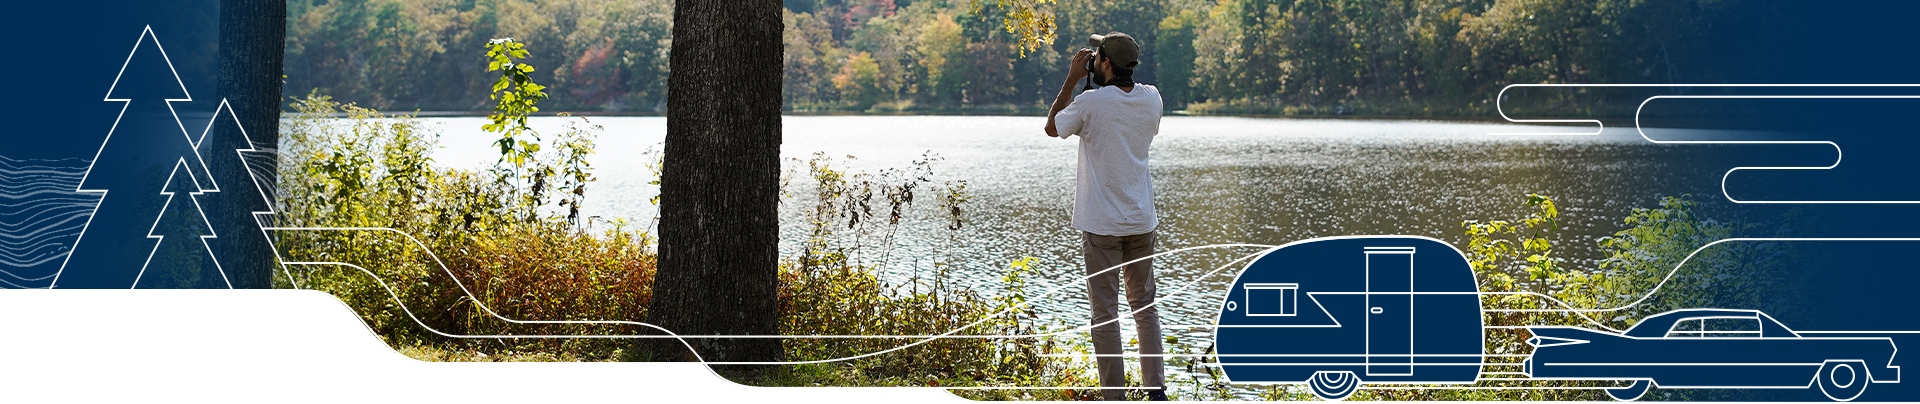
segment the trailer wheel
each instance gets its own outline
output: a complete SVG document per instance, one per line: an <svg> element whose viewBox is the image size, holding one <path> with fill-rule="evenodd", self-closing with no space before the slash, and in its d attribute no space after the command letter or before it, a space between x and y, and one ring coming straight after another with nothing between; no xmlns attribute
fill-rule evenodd
<svg viewBox="0 0 1920 404"><path fill-rule="evenodd" d="M1315 395L1325 400L1336 401L1349 397L1355 391L1360 383L1358 379L1352 372L1342 371L1337 372L1324 371L1313 374L1307 382Z"/></svg>
<svg viewBox="0 0 1920 404"><path fill-rule="evenodd" d="M1852 400L1860 396L1870 381L1864 361L1826 361L1816 376L1821 391L1830 399L1843 402Z"/></svg>
<svg viewBox="0 0 1920 404"><path fill-rule="evenodd" d="M1620 401L1634 401L1641 397L1648 391L1651 384L1651 380L1637 380L1625 387L1604 389L1610 397Z"/></svg>

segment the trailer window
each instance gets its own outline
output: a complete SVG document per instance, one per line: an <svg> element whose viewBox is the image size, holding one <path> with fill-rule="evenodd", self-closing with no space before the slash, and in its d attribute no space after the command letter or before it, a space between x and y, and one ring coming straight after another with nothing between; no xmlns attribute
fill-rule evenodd
<svg viewBox="0 0 1920 404"><path fill-rule="evenodd" d="M1270 284L1245 284L1247 314L1253 316L1294 316L1297 312L1297 298L1299 285L1290 283L1272 283Z"/></svg>

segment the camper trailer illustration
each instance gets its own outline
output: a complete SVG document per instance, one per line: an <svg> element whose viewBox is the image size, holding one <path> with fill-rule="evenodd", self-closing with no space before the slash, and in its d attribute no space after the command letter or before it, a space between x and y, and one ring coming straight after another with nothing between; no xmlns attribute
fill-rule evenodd
<svg viewBox="0 0 1920 404"><path fill-rule="evenodd" d="M1307 384L1317 396L1332 400L1345 398L1363 384L1473 384L1481 370L1483 343L1481 304L1472 270L1463 254L1440 240L1414 236L1350 236L1299 241L1274 249L1246 266L1236 279L1221 306L1215 335L1220 364L1229 382L1239 384Z"/></svg>

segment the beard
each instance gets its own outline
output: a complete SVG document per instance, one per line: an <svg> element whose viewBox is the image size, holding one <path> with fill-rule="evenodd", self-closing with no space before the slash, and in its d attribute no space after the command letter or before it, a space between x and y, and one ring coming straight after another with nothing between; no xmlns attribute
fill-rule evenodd
<svg viewBox="0 0 1920 404"><path fill-rule="evenodd" d="M1130 76L1114 76L1109 79L1102 74L1095 72L1089 79L1090 84L1097 86L1131 86L1137 83Z"/></svg>

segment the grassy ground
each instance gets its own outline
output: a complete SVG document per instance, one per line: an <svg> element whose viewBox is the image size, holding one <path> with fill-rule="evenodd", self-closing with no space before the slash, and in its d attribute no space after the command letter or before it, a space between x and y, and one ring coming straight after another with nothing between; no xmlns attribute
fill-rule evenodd
<svg viewBox="0 0 1920 404"><path fill-rule="evenodd" d="M581 362L614 361L618 359L618 351L611 357L581 357L571 353L562 352L495 350L490 353L479 350L459 350L442 347L420 345L396 346L397 351L403 355L417 360L435 362Z"/></svg>

